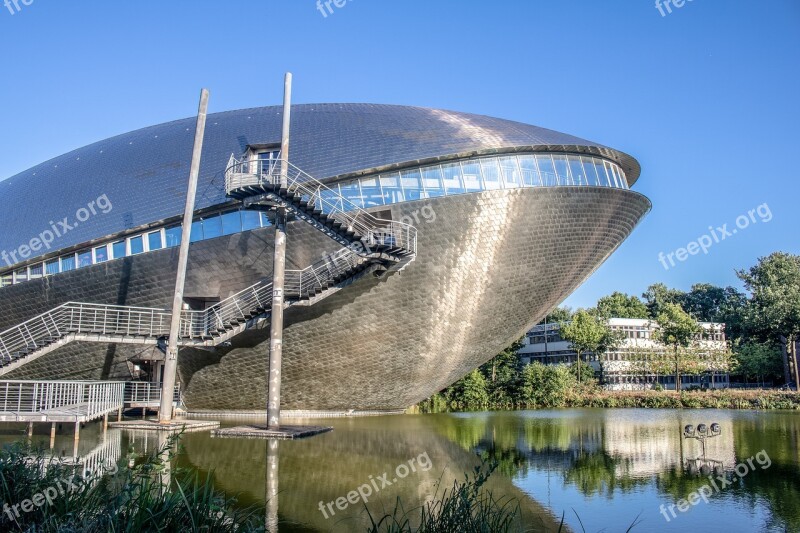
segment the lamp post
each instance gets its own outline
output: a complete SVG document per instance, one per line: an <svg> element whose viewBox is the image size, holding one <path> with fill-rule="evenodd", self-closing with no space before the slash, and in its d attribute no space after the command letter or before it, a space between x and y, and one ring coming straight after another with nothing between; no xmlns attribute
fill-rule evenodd
<svg viewBox="0 0 800 533"><path fill-rule="evenodd" d="M721 435L721 426L717 423L712 423L710 427L705 424L699 424L696 428L690 424L685 426L683 436L687 439L696 439L702 444L702 454L704 459L706 455L706 440Z"/></svg>

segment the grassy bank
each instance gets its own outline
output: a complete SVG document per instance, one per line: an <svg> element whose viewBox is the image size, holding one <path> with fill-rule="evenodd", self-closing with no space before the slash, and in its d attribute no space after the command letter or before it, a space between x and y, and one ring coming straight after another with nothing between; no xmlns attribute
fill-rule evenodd
<svg viewBox="0 0 800 533"><path fill-rule="evenodd" d="M800 410L800 393L787 391L747 390L685 391L680 394L674 391L607 391L593 386L580 386L552 393L535 395L530 401L515 401L489 402L481 406L463 405L456 401L449 401L440 394L434 396L412 408L412 412L430 413L454 411L489 410L504 410L590 407L595 408L685 408L745 409L766 410L771 409Z"/></svg>

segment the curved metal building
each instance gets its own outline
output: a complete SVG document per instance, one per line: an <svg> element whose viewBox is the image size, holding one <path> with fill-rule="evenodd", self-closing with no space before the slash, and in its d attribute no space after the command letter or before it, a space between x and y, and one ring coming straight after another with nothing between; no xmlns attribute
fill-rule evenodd
<svg viewBox="0 0 800 533"><path fill-rule="evenodd" d="M637 161L622 152L568 135L517 122L442 110L372 104L313 104L292 107L292 163L324 184L325 201L416 228L413 254L392 269L374 258L392 256L389 245L357 264L370 263L332 279L285 310L283 404L287 411L396 410L416 403L468 373L513 342L583 282L621 244L651 207L647 198L629 189L641 174ZM170 306L177 264L177 248L194 132L194 119L185 119L117 136L55 158L0 183L0 344L0 373L11 379L148 379L162 360L156 311ZM273 236L267 215L230 189L230 163L268 165L279 156L282 108L268 107L208 115L185 295L188 309L207 315L272 275ZM249 310L241 323L219 327L220 336L211 340L206 318L203 335L184 341L179 360L179 378L190 410L264 410L270 321ZM311 218L320 217L327 229L300 213L288 226L287 268L302 270L340 254L348 231L323 208L315 208L313 194L296 200ZM64 331L65 315L92 311L92 328ZM109 311L127 308L127 325L109 331ZM102 319L97 307L71 307L67 301L106 306ZM132 330L130 310L136 308L138 324Z"/></svg>

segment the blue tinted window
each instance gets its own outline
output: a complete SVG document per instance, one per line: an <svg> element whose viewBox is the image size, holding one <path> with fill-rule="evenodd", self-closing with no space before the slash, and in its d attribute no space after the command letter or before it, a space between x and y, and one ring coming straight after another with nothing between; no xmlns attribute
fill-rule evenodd
<svg viewBox="0 0 800 533"><path fill-rule="evenodd" d="M222 215L222 231L223 235L228 235L241 232L242 230L241 212L237 210L232 212L226 213Z"/></svg>
<svg viewBox="0 0 800 533"><path fill-rule="evenodd" d="M191 228L190 237L190 244L198 241L203 240L203 226L202 221L193 221Z"/></svg>
<svg viewBox="0 0 800 533"><path fill-rule="evenodd" d="M203 238L206 239L216 238L217 237L222 236L222 220L221 216L213 216L203 220Z"/></svg>
<svg viewBox="0 0 800 533"><path fill-rule="evenodd" d="M132 237L129 241L131 255L139 254L144 252L144 242L142 236L135 236L137 237Z"/></svg>
<svg viewBox="0 0 800 533"><path fill-rule="evenodd" d="M261 227L268 227L272 225L269 219L268 214L267 212L261 211L260 214Z"/></svg>
<svg viewBox="0 0 800 533"><path fill-rule="evenodd" d="M70 271L75 269L75 258L74 254L70 254L61 258L61 272L65 272Z"/></svg>
<svg viewBox="0 0 800 533"><path fill-rule="evenodd" d="M404 196L400 181L400 174L396 172L389 174L380 176L380 182L383 192L384 204L390 204L404 201Z"/></svg>
<svg viewBox="0 0 800 533"><path fill-rule="evenodd" d="M382 194L380 185L377 178L367 178L362 180L361 181L361 193L363 197L363 207L369 208L370 207L379 206L384 204L384 199Z"/></svg>
<svg viewBox="0 0 800 533"><path fill-rule="evenodd" d="M554 164L552 158L549 154L537 154L536 159L544 186L554 186L558 185L558 180L555 171Z"/></svg>
<svg viewBox="0 0 800 533"><path fill-rule="evenodd" d="M101 263L105 262L109 260L108 251L108 247L106 245L95 248L94 252L95 256L95 263Z"/></svg>
<svg viewBox="0 0 800 533"><path fill-rule="evenodd" d="M349 202L359 207L363 207L362 197L358 180L353 182L345 183L340 185L341 196L345 198ZM345 203L345 211L349 208L346 201Z"/></svg>
<svg viewBox="0 0 800 533"><path fill-rule="evenodd" d="M408 201L418 200L423 197L421 178L421 172L417 169L413 170L403 171L401 175L401 181L404 193L405 200Z"/></svg>
<svg viewBox="0 0 800 533"><path fill-rule="evenodd" d="M522 175L522 183L526 186L538 186L542 185L534 156L530 155L531 156L520 156L519 159L520 168Z"/></svg>
<svg viewBox="0 0 800 533"><path fill-rule="evenodd" d="M426 197L430 198L444 196L444 190L442 180L442 171L440 166L435 166L424 169L422 173Z"/></svg>
<svg viewBox="0 0 800 533"><path fill-rule="evenodd" d="M341 212L344 208L341 199L338 184L334 184L329 188L325 188L320 192L322 209L324 213L330 213Z"/></svg>
<svg viewBox="0 0 800 533"><path fill-rule="evenodd" d="M148 242L149 250L152 251L158 250L163 248L161 232L157 231L158 232L152 232L148 234Z"/></svg>
<svg viewBox="0 0 800 533"><path fill-rule="evenodd" d="M569 169L566 157L565 155L556 154L552 156L555 168L555 172L557 176L558 184L563 186L572 184L569 174Z"/></svg>
<svg viewBox="0 0 800 533"><path fill-rule="evenodd" d="M593 186L599 185L596 171L593 162L592 158L584 156L580 159L582 159L584 171L584 174L587 180L588 185Z"/></svg>
<svg viewBox="0 0 800 533"><path fill-rule="evenodd" d="M89 266L93 264L92 259L92 250L87 250L78 253L78 265L77 263L78 268Z"/></svg>
<svg viewBox="0 0 800 533"><path fill-rule="evenodd" d="M182 226L173 226L165 230L166 243L166 247L175 247L180 245L182 237Z"/></svg>
<svg viewBox="0 0 800 533"><path fill-rule="evenodd" d="M58 259L47 261L46 266L46 275L52 275L60 273L59 261Z"/></svg>
<svg viewBox="0 0 800 533"><path fill-rule="evenodd" d="M587 185L587 180L585 174L584 169L579 156L569 155L568 160L573 182L574 185Z"/></svg>
<svg viewBox="0 0 800 533"><path fill-rule="evenodd" d="M18 270L14 273L15 282L20 283L18 282L23 282L28 280L28 275L27 268L23 268Z"/></svg>
<svg viewBox="0 0 800 533"><path fill-rule="evenodd" d="M29 273L30 279L37 279L43 276L43 263L40 263L29 266Z"/></svg>
<svg viewBox="0 0 800 533"><path fill-rule="evenodd" d="M112 249L114 259L118 259L126 256L126 245L125 241L120 241L112 244Z"/></svg>
<svg viewBox="0 0 800 533"><path fill-rule="evenodd" d="M442 169L445 188L447 194L457 194L465 192L461 174L461 167L459 163L450 163L442 165Z"/></svg>
<svg viewBox="0 0 800 533"><path fill-rule="evenodd" d="M496 158L482 159L481 164L484 180L486 190L502 189L500 169L498 161Z"/></svg>
<svg viewBox="0 0 800 533"><path fill-rule="evenodd" d="M242 227L243 231L247 231L255 229L260 228L260 216L258 211L245 210L241 211L242 223Z"/></svg>
<svg viewBox="0 0 800 533"><path fill-rule="evenodd" d="M596 171L598 175L598 185L603 186L608 186L608 178L606 172L605 167L602 161L597 159L593 159L593 163Z"/></svg>
<svg viewBox="0 0 800 533"><path fill-rule="evenodd" d="M478 161L470 161L462 163L462 168L465 190L469 192L473 192L483 190L481 167Z"/></svg>
<svg viewBox="0 0 800 533"><path fill-rule="evenodd" d="M499 161L505 188L514 188L519 187L522 185L520 172L518 166L518 162L516 157L499 157Z"/></svg>

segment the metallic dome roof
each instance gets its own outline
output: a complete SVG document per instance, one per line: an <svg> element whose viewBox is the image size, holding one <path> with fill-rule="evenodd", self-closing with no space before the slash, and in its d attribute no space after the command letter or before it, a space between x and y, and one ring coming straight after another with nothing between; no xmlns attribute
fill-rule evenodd
<svg viewBox="0 0 800 533"><path fill-rule="evenodd" d="M73 219L77 210L105 194L114 206L111 212L94 216L54 242L50 252L181 215L183 208L194 134L195 117L145 128L100 141L50 160L0 182L0 250L15 250L64 217ZM370 104L306 104L293 106L291 162L321 180L369 173L373 171L471 155L523 151L563 151L593 153L614 160L623 167L631 185L640 175L640 166L631 156L596 143L536 126L485 116L426 108ZM231 153L240 154L249 146L280 144L282 109L276 106L215 113L208 116L196 206L197 210L226 202L223 173Z"/></svg>

